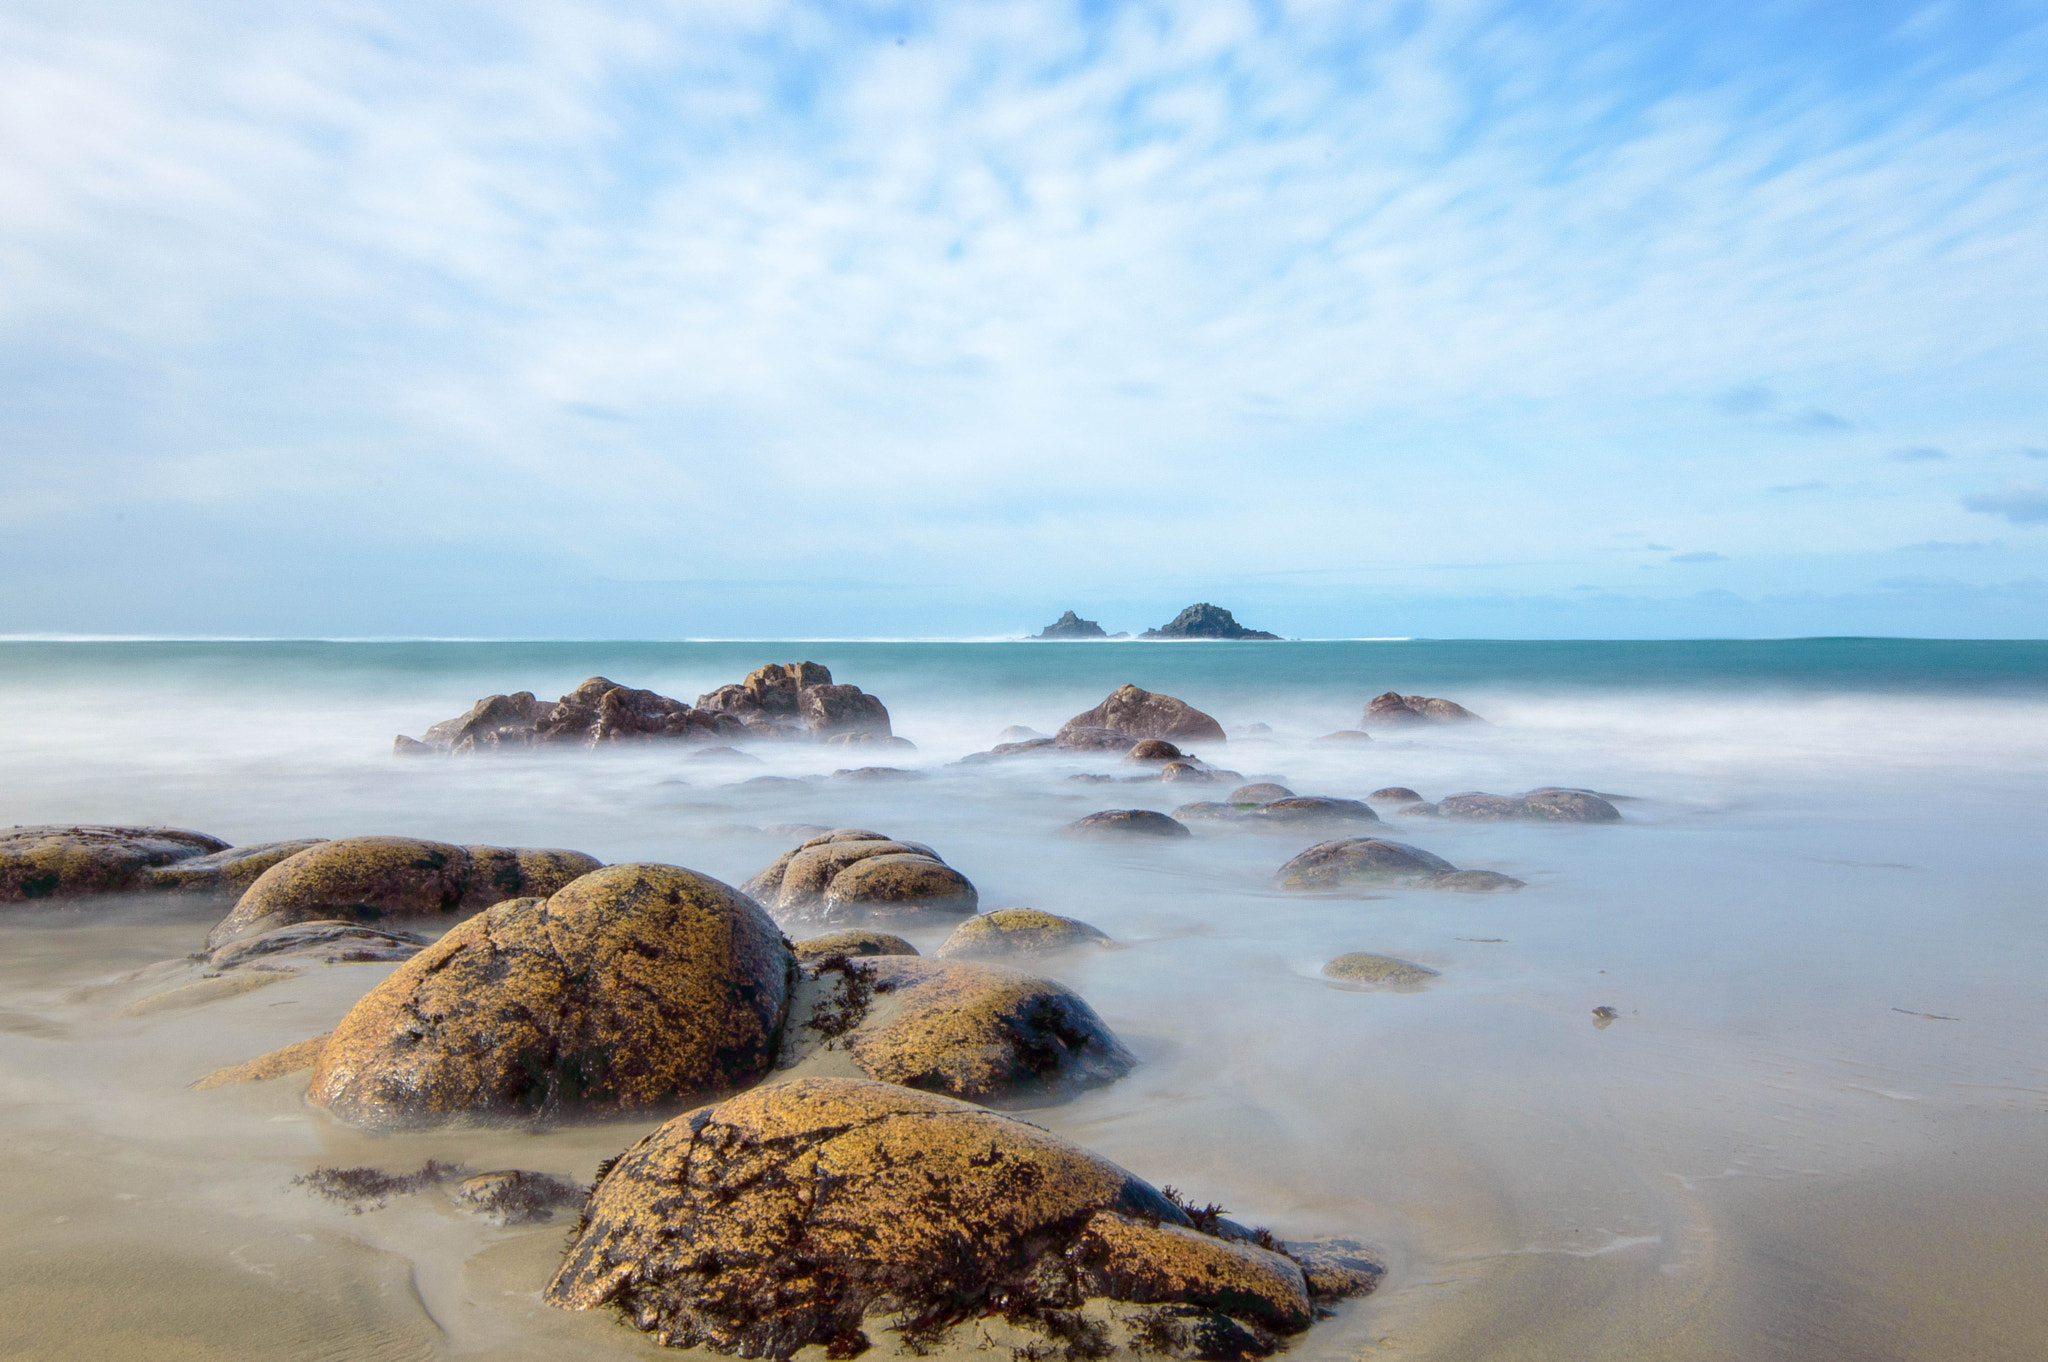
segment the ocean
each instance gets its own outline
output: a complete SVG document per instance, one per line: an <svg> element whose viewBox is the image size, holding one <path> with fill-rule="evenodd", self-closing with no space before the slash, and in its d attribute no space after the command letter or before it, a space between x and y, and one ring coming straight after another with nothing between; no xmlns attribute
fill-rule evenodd
<svg viewBox="0 0 2048 1362"><path fill-rule="evenodd" d="M983 908L1025 904L1089 921L1125 946L1046 966L1089 1001L1142 1062L1121 1082L1027 1114L1031 1120L1282 1236L1345 1234L1375 1244L1391 1267L1385 1285L1294 1342L1293 1356L1397 1358L1930 1358L2048 1356L2048 1306L2029 1282L2048 1249L2048 909L2041 817L2048 798L2048 643L1840 638L1751 642L1338 641L1269 643L709 642L0 642L0 823L170 823L240 842L371 833L580 849L607 861L670 861L737 884L790 845L771 825L862 826L930 844L978 885ZM666 1356L614 1321L547 1310L535 1295L560 1254L561 1225L494 1230L421 1196L355 1215L292 1185L319 1164L413 1167L428 1156L585 1179L653 1122L368 1137L303 1104L304 1078L192 1093L193 1077L327 1029L390 965L329 966L249 992L136 1013L137 992L198 947L211 917L147 901L0 911L0 1225L0 1355L50 1357ZM1280 893L1273 872L1321 834L1207 824L1182 843L1099 845L1060 838L1060 827L1099 808L1171 808L1218 792L1168 783L1076 783L1072 774L1129 774L1111 753L955 765L1015 724L1048 733L1125 681L1177 696L1217 717L1232 739L1195 748L1210 763L1316 795L1583 787L1623 796L1619 825L1571 826L1387 818L1383 834L1528 884L1510 895L1390 890L1342 901ZM689 700L766 662L805 659L882 698L915 752L760 744L725 762L683 746L399 759L391 744L500 691L557 696L592 674ZM1456 699L1486 724L1378 731L1371 743L1320 743L1388 689ZM1322 962L1347 951L1383 952L1439 971L1421 992L1356 992L1321 978ZM883 783L834 776L873 763L916 773ZM759 774L799 778L801 787L743 787ZM906 932L927 951L945 931Z"/></svg>

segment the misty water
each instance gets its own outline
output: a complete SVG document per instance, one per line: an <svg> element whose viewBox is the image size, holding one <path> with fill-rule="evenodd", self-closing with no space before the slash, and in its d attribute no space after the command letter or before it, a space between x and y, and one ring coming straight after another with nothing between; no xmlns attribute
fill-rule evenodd
<svg viewBox="0 0 2048 1362"><path fill-rule="evenodd" d="M1391 1265L1385 1286L1293 1343L1304 1357L2028 1357L2048 1348L2048 1308L2027 1285L2048 1244L2047 914L2048 646L1822 639L1770 644L1287 643L1283 644L259 644L15 643L0 646L0 823L170 823L240 842L373 833L584 850L604 860L674 862L737 884L794 842L770 824L857 825L928 843L977 884L984 909L1020 903L1087 920L1124 945L1035 967L1080 991L1142 1061L1128 1078L1028 1116L1136 1171L1289 1237L1339 1233L1374 1243ZM252 991L135 1006L182 981L216 911L138 899L5 911L0 959L0 1180L7 1356L662 1356L616 1321L541 1306L564 1226L494 1229L425 1194L357 1214L291 1185L322 1164L412 1168L428 1157L584 1179L655 1121L364 1136L303 1104L304 1076L193 1093L194 1077L327 1029L392 965L322 966ZM1274 870L1323 834L1198 823L1192 841L1098 845L1056 835L1087 812L1218 797L1204 786L1070 781L1075 773L1133 774L1110 753L953 765L1015 723L1047 733L1127 680L1215 714L1233 740L1196 751L1211 763L1323 796L1581 786L1628 796L1621 825L1468 824L1383 815L1386 836L1528 882L1519 893L1475 896L1393 888L1350 900L1281 894ZM743 761L703 760L688 745L398 760L390 744L497 691L558 695L594 673L689 700L766 662L804 659L882 697L914 753L754 743ZM1489 721L1320 744L1385 689L1452 697ZM1350 950L1391 954L1441 972L1423 992L1356 992L1320 978L1322 963ZM919 778L865 783L831 774L867 762L911 769ZM802 778L802 788L739 789L762 774ZM947 929L905 931L927 952Z"/></svg>

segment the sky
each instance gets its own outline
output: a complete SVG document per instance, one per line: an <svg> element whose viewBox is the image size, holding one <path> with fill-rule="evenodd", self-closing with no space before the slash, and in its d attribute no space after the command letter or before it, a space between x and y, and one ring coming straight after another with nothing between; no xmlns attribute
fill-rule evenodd
<svg viewBox="0 0 2048 1362"><path fill-rule="evenodd" d="M1035 629L1067 609L1134 632L1202 599L1255 626L1302 637L2048 636L2048 13L2037 4L1451 0L1445 3L720 3L0 0L0 634L529 637L983 637Z"/></svg>

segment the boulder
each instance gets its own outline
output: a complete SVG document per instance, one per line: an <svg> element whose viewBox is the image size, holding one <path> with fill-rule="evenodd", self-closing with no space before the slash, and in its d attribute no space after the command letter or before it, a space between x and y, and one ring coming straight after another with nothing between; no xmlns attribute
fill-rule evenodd
<svg viewBox="0 0 2048 1362"><path fill-rule="evenodd" d="M793 948L799 962L809 965L833 956L844 956L850 959L885 955L916 956L921 954L914 945L902 937L872 929L845 929L796 941Z"/></svg>
<svg viewBox="0 0 2048 1362"><path fill-rule="evenodd" d="M751 732L765 736L809 736L821 739L858 735L880 740L892 737L888 712L878 697L863 693L859 687L834 683L828 668L809 661L789 664L769 664L757 669L738 684L725 686L699 697L699 709L730 717Z"/></svg>
<svg viewBox="0 0 2048 1362"><path fill-rule="evenodd" d="M906 738L864 730L840 732L820 739L826 746L853 747L878 747L900 752L913 752L917 750L916 744Z"/></svg>
<svg viewBox="0 0 2048 1362"><path fill-rule="evenodd" d="M815 1064L822 1052L842 1051L863 1076L991 1105L1040 1103L1117 1080L1132 1068L1133 1058L1085 1001L1064 986L998 965L887 955L856 960L827 958L815 964L804 994L813 1001L807 1015L795 1014L780 1065L785 1070Z"/></svg>
<svg viewBox="0 0 2048 1362"><path fill-rule="evenodd" d="M298 852L322 843L328 839L314 838L249 844L144 870L142 880L146 887L201 893L237 898L265 871Z"/></svg>
<svg viewBox="0 0 2048 1362"><path fill-rule="evenodd" d="M1334 891L1360 884L1394 884L1423 882L1436 875L1456 870L1445 860L1413 846L1379 839L1361 838L1322 842L1291 858L1278 872L1279 887L1293 891Z"/></svg>
<svg viewBox="0 0 2048 1362"><path fill-rule="evenodd" d="M1380 955L1362 952L1342 955L1326 963L1322 970L1323 976L1351 984L1405 991L1414 991L1426 985L1429 980L1438 977L1439 972L1414 963Z"/></svg>
<svg viewBox="0 0 2048 1362"><path fill-rule="evenodd" d="M1483 893L1512 891L1525 887L1525 882L1498 872L1479 870L1460 870L1434 875L1426 883L1429 888L1452 892Z"/></svg>
<svg viewBox="0 0 2048 1362"><path fill-rule="evenodd" d="M1139 809L1120 809L1097 812L1068 825L1062 831L1069 836L1102 838L1149 837L1158 838L1186 838L1192 835L1189 829L1171 817L1154 811Z"/></svg>
<svg viewBox="0 0 2048 1362"><path fill-rule="evenodd" d="M922 779L922 772L901 768L871 766L856 768L841 768L834 771L830 778L835 780L859 783L897 783Z"/></svg>
<svg viewBox="0 0 2048 1362"><path fill-rule="evenodd" d="M930 853L919 845L876 837L827 841L819 839L793 850L746 882L743 889L760 902L781 913L806 913L822 904L827 888L838 873L856 862L877 855Z"/></svg>
<svg viewBox="0 0 2048 1362"><path fill-rule="evenodd" d="M546 898L511 899L467 920L395 970L344 1017L315 1063L308 1099L350 1125L373 1129L418 1127L456 1119L546 1117L566 1110L625 1111L731 1092L758 1079L772 1065L797 967L792 952L773 922L751 900L707 876L671 865L624 864L593 871Z"/></svg>
<svg viewBox="0 0 2048 1362"><path fill-rule="evenodd" d="M1271 1352L1275 1333L1297 1333L1313 1318L1307 1280L1293 1260L1260 1248L1196 1233L1187 1215L1168 1198L1121 1168L1035 1126L943 1097L855 1079L811 1078L766 1087L672 1120L616 1159L594 1190L567 1257L543 1298L571 1310L609 1306L666 1345L781 1359L817 1344L831 1357L851 1358L870 1346L866 1329L890 1323L923 1353L953 1325L994 1312L1057 1341L1081 1336L1093 1345L1075 1357L1103 1356L1111 1345L1109 1328L1072 1312L1091 1297L1148 1302L1125 1327L1161 1335L1185 1319L1242 1335Z"/></svg>
<svg viewBox="0 0 2048 1362"><path fill-rule="evenodd" d="M260 874L208 937L208 948L298 922L328 919L363 922L415 919L444 919L522 895L547 895L602 864L584 853L554 849L466 847L412 838L367 835L322 842L286 857Z"/></svg>
<svg viewBox="0 0 2048 1362"><path fill-rule="evenodd" d="M1020 725L1011 725L997 735L999 742L1007 743L1049 738L1048 736L1026 726Z"/></svg>
<svg viewBox="0 0 2048 1362"><path fill-rule="evenodd" d="M335 920L315 920L292 924L254 935L237 938L206 954L207 968L220 972L243 967L284 968L309 961L325 964L390 962L409 959L430 943L427 937L411 933L374 928L358 923Z"/></svg>
<svg viewBox="0 0 2048 1362"><path fill-rule="evenodd" d="M1172 811L1171 818L1179 822L1241 820L1250 816L1259 806L1253 803L1198 801L1177 807Z"/></svg>
<svg viewBox="0 0 2048 1362"><path fill-rule="evenodd" d="M1548 789L1521 796L1504 796L1481 793L1465 793L1448 796L1437 802L1436 812L1444 817L1470 821L1540 821L1586 823L1621 821L1620 812L1604 798L1590 792L1577 790Z"/></svg>
<svg viewBox="0 0 2048 1362"><path fill-rule="evenodd" d="M1199 783L1216 783L1218 775L1202 766L1183 761L1169 761L1159 769L1159 779L1164 782ZM1238 778L1232 772L1231 779Z"/></svg>
<svg viewBox="0 0 2048 1362"><path fill-rule="evenodd" d="M820 737L855 734L886 738L890 736L890 716L880 697L866 694L857 686L833 684L808 687L799 692L799 718L807 730Z"/></svg>
<svg viewBox="0 0 2048 1362"><path fill-rule="evenodd" d="M1478 721L1479 717L1460 705L1446 699L1416 695L1406 696L1390 691L1375 698L1367 704L1362 721L1362 727L1406 726L1422 724Z"/></svg>
<svg viewBox="0 0 2048 1362"><path fill-rule="evenodd" d="M1397 816L1416 818L1434 817L1438 816L1438 807L1436 803L1426 801L1400 807L1395 810Z"/></svg>
<svg viewBox="0 0 2048 1362"><path fill-rule="evenodd" d="M1251 803L1260 804L1293 797L1295 792L1283 785L1272 782L1256 782L1238 787L1225 797L1229 804Z"/></svg>
<svg viewBox="0 0 2048 1362"><path fill-rule="evenodd" d="M1060 745L1055 738L1031 738L1002 743L991 749L990 756L1009 756L1027 752L1048 751Z"/></svg>
<svg viewBox="0 0 2048 1362"><path fill-rule="evenodd" d="M1174 697L1148 692L1128 683L1115 689L1100 705L1069 720L1060 732L1063 743L1071 732L1084 729L1106 729L1124 736L1124 747L1137 738L1224 742L1225 733L1217 720Z"/></svg>
<svg viewBox="0 0 2048 1362"><path fill-rule="evenodd" d="M29 825L0 830L0 904L132 891L155 887L146 878L151 869L230 849L226 842L202 833L170 828L93 825Z"/></svg>
<svg viewBox="0 0 2048 1362"><path fill-rule="evenodd" d="M1372 742L1371 734L1357 730L1340 730L1322 736L1314 741L1321 744L1355 744Z"/></svg>
<svg viewBox="0 0 2048 1362"><path fill-rule="evenodd" d="M1391 786L1379 788L1367 796L1368 801L1378 803L1410 804L1424 802L1422 795L1407 787L1395 787Z"/></svg>
<svg viewBox="0 0 2048 1362"><path fill-rule="evenodd" d="M826 890L818 918L833 922L878 918L891 919L909 916L972 915L978 908L978 893L964 875L931 856L914 853L891 853L861 859L835 876Z"/></svg>
<svg viewBox="0 0 2048 1362"><path fill-rule="evenodd" d="M1039 640L1077 639L1090 639L1107 638L1106 633L1097 622L1079 618L1075 611L1068 609L1058 620L1047 626L1037 634L1029 637Z"/></svg>
<svg viewBox="0 0 2048 1362"><path fill-rule="evenodd" d="M1095 751L1126 751L1131 743L1130 735L1117 729L1092 726L1069 724L1052 741L1052 746L1060 750ZM1041 743L1010 745L1016 747L1041 748Z"/></svg>
<svg viewBox="0 0 2048 1362"><path fill-rule="evenodd" d="M1269 801L1252 810L1249 817L1255 821L1290 826L1345 822L1379 822L1376 813L1364 802L1340 798L1296 796Z"/></svg>
<svg viewBox="0 0 2048 1362"><path fill-rule="evenodd" d="M1229 610L1206 603L1199 603L1185 608L1169 623L1157 629L1148 629L1138 636L1142 639L1174 640L1179 639L1267 640L1278 641L1280 636L1268 632L1250 629L1238 624Z"/></svg>
<svg viewBox="0 0 2048 1362"><path fill-rule="evenodd" d="M1085 922L1033 909L1018 907L999 908L966 920L934 951L937 959L1015 959L1046 955L1085 946L1101 947L1113 944L1105 934Z"/></svg>
<svg viewBox="0 0 2048 1362"><path fill-rule="evenodd" d="M463 755L484 750L552 745L595 745L656 739L723 740L747 731L738 721L650 691L622 686L604 677L591 677L555 702L540 701L529 691L480 699L465 715L430 726L422 736L422 745L437 751ZM400 754L414 754L407 738L394 745Z"/></svg>
<svg viewBox="0 0 2048 1362"><path fill-rule="evenodd" d="M1526 807L1520 798L1480 793L1463 793L1447 796L1436 802L1436 813L1442 817L1468 821L1510 821L1526 817Z"/></svg>
<svg viewBox="0 0 2048 1362"><path fill-rule="evenodd" d="M1162 739L1146 739L1132 746L1124 760L1129 763L1179 762L1184 754L1177 745Z"/></svg>

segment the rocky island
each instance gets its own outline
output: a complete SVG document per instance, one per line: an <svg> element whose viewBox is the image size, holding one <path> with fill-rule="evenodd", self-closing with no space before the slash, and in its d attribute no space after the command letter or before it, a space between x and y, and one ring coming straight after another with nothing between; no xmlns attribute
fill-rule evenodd
<svg viewBox="0 0 2048 1362"><path fill-rule="evenodd" d="M1035 635L1029 636L1035 640L1067 640L1123 638L1128 637L1128 633L1109 634L1104 631L1098 622L1079 618L1076 612L1069 609L1058 619Z"/></svg>
<svg viewBox="0 0 2048 1362"><path fill-rule="evenodd" d="M1140 639L1163 640L1180 640L1203 639L1280 641L1280 636L1269 632L1247 628L1239 624L1229 610L1207 603L1198 603L1185 608L1169 623L1157 629L1149 629L1139 635Z"/></svg>

